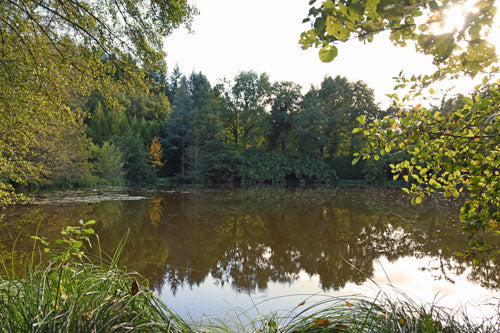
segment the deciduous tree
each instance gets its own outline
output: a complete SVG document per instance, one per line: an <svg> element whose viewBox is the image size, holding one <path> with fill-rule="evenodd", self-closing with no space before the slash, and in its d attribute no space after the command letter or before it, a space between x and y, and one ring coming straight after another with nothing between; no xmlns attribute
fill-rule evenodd
<svg viewBox="0 0 500 333"><path fill-rule="evenodd" d="M411 98L422 94L421 87L429 87L433 82L447 78L457 78L463 75L487 74L498 71L495 47L487 39L497 9L494 0L477 1L464 16L464 24L449 31L437 33L435 25L446 21L446 11L454 6L465 6L466 0L425 0L417 1L371 0L359 1L327 0L318 7L311 7L307 21L312 20L312 29L302 34L300 42L305 49L311 46L321 47L320 58L324 61L332 61L338 53L336 43L355 38L371 41L375 35L383 31L390 31L389 39L396 45L403 46L413 40L418 51L432 56L438 71L408 78L400 74L396 88L410 87L414 91L403 98L393 94L393 104L398 116L368 121L365 115L358 117L361 127L353 131L363 133L370 142L358 155L358 159L378 158L396 149L405 149L411 157L401 163L391 165L395 178L401 177L410 183L405 190L413 195L413 202L420 203L425 194L440 190L445 196L458 196L465 190L471 195L462 208L460 217L464 224L463 228L470 234L467 257L478 263L477 254L494 252L497 245L488 243L483 232L489 230L497 232L500 219L500 123L499 119L500 91L497 83L489 81L487 75L483 81L485 93L463 98L463 105L450 112L445 110L434 112L416 103L411 103ZM427 93L434 93L431 87Z"/></svg>
<svg viewBox="0 0 500 333"><path fill-rule="evenodd" d="M148 150L148 160L152 167L154 172L154 176L156 174L156 170L157 168L161 168L164 164L162 160L163 156L163 151L159 138L155 136L153 139L151 144Z"/></svg>
<svg viewBox="0 0 500 333"><path fill-rule="evenodd" d="M60 136L60 132L77 133L83 116L79 107L82 96L86 96L96 89L104 93L106 104L118 106L114 95L118 90L139 91L150 91L144 72L151 69L164 70L163 38L182 23L189 23L197 11L183 0L88 1L84 0L70 1L51 0L45 1L12 0L1 3L0 20L0 177L17 183L48 176L51 169L50 165L38 162L49 159L54 162L51 156L34 157L41 138L54 138ZM0 187L0 207L12 201L12 187L3 183Z"/></svg>

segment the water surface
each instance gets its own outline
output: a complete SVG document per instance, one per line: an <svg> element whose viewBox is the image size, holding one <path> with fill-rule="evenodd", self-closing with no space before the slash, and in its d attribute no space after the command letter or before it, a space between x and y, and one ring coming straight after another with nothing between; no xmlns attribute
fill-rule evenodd
<svg viewBox="0 0 500 333"><path fill-rule="evenodd" d="M33 204L9 208L0 225L0 254L5 255L11 252L14 241L18 262L30 256L33 244L28 236L36 234L55 240L63 226L76 224L80 219L98 221L95 227L104 250L111 254L129 228L130 234L121 264L144 275L166 303L175 311L199 321L204 315L220 316L234 308L246 309L257 303L261 312L293 307L310 294L332 295L376 292L378 287L391 283L406 293L430 302L437 295L446 295L441 302L448 305L495 296L500 286L499 264L489 263L476 267L452 254L466 247L466 236L461 230L458 215L460 203L443 199L428 200L419 206L412 206L402 191L382 189L288 188L259 187L254 189L160 191L118 188L89 191L59 192L38 196Z"/></svg>

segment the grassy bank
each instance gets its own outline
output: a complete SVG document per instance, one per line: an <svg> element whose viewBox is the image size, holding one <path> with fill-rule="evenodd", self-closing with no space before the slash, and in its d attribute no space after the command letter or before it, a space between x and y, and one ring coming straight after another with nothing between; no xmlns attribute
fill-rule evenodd
<svg viewBox="0 0 500 333"><path fill-rule="evenodd" d="M434 304L422 305L401 294L390 296L381 292L373 299L358 296L344 297L326 297L321 301L313 301L313 297L305 297L303 303L290 305L291 311L257 315L252 312L235 310L222 318L208 318L196 323L188 323L173 313L159 300L148 286L148 282L138 274L119 269L119 260L126 241L125 237L114 254L108 257L100 251L98 256L88 257L82 249L93 232L91 228L93 220L76 227L67 227L61 233L61 238L52 245L45 239L34 237L36 243L41 245L49 258L36 264L34 254L23 273L18 275L3 257L3 273L0 279L0 332L173 332L382 332L498 332L500 327L498 311L494 311L494 317L471 320L465 311L452 311ZM100 248L98 241L94 246Z"/></svg>

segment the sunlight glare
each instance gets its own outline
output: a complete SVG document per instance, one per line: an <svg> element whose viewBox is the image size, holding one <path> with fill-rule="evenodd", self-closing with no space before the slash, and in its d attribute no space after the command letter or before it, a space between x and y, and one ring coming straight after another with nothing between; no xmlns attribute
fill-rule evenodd
<svg viewBox="0 0 500 333"><path fill-rule="evenodd" d="M467 13L472 12L477 12L477 0L467 0L461 5L456 5L444 11L442 17L439 17L436 21L431 24L431 30L434 35L438 35L451 32L455 30L460 30L463 26L465 22L465 18Z"/></svg>

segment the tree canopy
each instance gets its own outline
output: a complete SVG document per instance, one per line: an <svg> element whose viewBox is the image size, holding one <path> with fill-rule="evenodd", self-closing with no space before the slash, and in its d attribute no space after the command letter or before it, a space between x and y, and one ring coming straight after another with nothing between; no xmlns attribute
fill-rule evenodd
<svg viewBox="0 0 500 333"><path fill-rule="evenodd" d="M338 50L335 44L356 38L362 41L373 41L375 35L385 31L389 31L389 38L393 44L400 46L406 46L409 41L415 41L416 51L431 55L439 69L434 78L446 73L451 73L455 74L464 72L475 74L482 71L492 65L497 59L494 45L487 40L488 33L491 28L497 10L494 0L475 1L474 7L467 12L462 26L455 27L450 31L436 33L436 28L447 20L446 11L456 6L463 6L469 1L461 0L419 0L415 1L405 0L326 0L318 7L312 6L304 22L312 21L312 28L301 35L300 44L306 49L312 46L321 47L319 54L322 61L328 62L333 60L338 54ZM316 4L316 0L309 0L310 5Z"/></svg>
<svg viewBox="0 0 500 333"><path fill-rule="evenodd" d="M357 118L361 126L352 132L364 134L368 142L358 153L354 163L360 159L376 159L404 150L409 156L403 162L391 164L395 179L402 177L409 185L403 189L412 194L414 203L420 203L425 195L438 190L445 195L458 197L463 192L470 194L461 211L461 219L464 223L463 229L470 234L466 257L479 264L478 255L496 251L496 245L488 243L484 232L490 230L497 233L500 219L500 122L498 117L500 101L499 82L494 82L488 75L470 96L463 97L461 103L449 104L437 109L427 108L414 104L410 95L402 97L392 93L395 116L371 120L362 115ZM332 61L338 53L337 44L353 38L370 41L379 33L389 30L389 38L395 45L404 46L410 41L414 42L416 51L431 55L438 71L409 79L400 74L396 88L410 87L415 96L421 94L423 87L430 87L427 93L433 93L432 83L445 78L457 78L462 75L492 74L498 71L495 47L487 38L497 9L494 0L471 2L460 0L421 0L415 1L369 0L337 1L327 0L317 7L312 6L305 21L312 21L312 28L301 35L300 43L305 49L312 46L321 47L319 54L322 61ZM436 25L447 21L447 11L455 6L470 7L464 17L463 25L455 27L451 30L437 33ZM311 6L317 1L310 0Z"/></svg>
<svg viewBox="0 0 500 333"><path fill-rule="evenodd" d="M0 207L16 200L13 188L8 182L24 183L31 179L51 178L57 175L73 173L66 167L63 171L60 166L80 164L80 168L87 168L84 162L87 158L86 144L82 144L86 139L82 123L86 116L80 107L83 100L92 92L98 90L103 94L105 104L119 109L116 93L122 90L133 94L137 91L146 92L150 89L149 81L145 79L145 72L153 69L165 71L162 39L182 23L189 25L197 10L184 0L162 1L158 0L96 1L74 0L69 1L53 0L45 1L11 0L2 2L0 19Z"/></svg>

